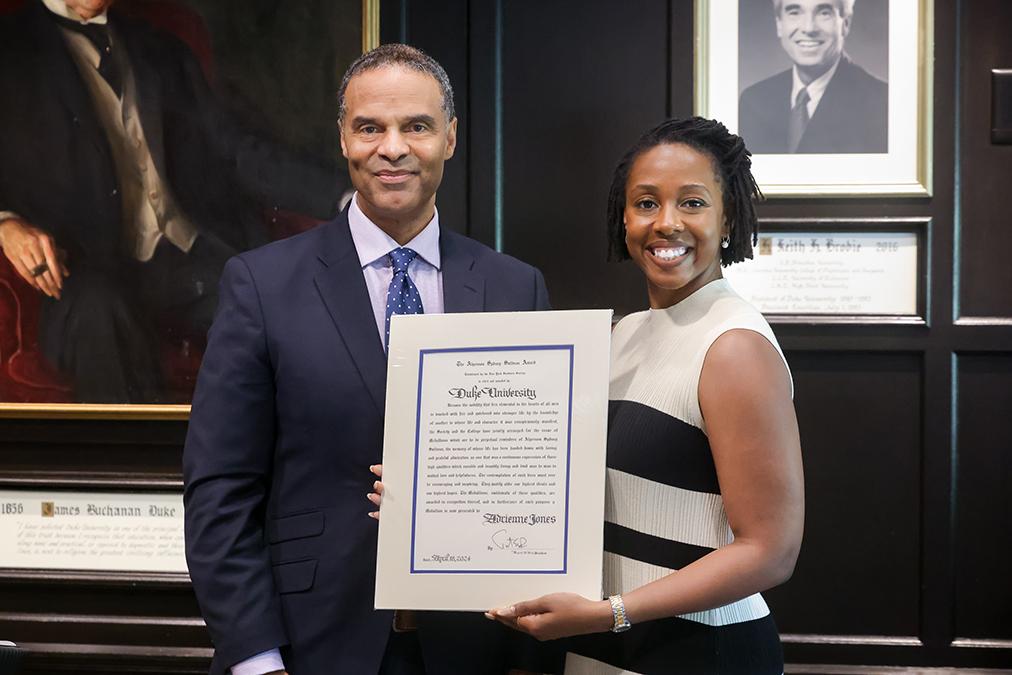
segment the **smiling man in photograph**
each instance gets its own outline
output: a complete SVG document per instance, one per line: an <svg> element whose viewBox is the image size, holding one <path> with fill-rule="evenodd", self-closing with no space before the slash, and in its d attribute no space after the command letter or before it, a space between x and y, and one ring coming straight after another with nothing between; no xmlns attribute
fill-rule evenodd
<svg viewBox="0 0 1012 675"><path fill-rule="evenodd" d="M221 298L198 380L184 453L187 561L194 588L216 650L211 672L250 675L286 670L301 675L351 673L399 675L504 674L530 646L477 613L421 612L416 616L373 609L377 532L367 497L375 479L368 468L381 462L390 314L546 310L549 301L540 271L452 231L441 222L435 203L445 161L453 157L458 137L452 90L444 68L419 50L392 43L368 52L351 65L338 92L341 145L356 193L348 207L334 220L307 232L230 259L221 280Z"/></svg>
<svg viewBox="0 0 1012 675"><path fill-rule="evenodd" d="M884 153L888 151L888 85L853 62L843 48L853 20L855 0L773 0L777 36L785 53L794 64L791 68L749 87L740 95L739 124L740 133L753 153Z"/></svg>

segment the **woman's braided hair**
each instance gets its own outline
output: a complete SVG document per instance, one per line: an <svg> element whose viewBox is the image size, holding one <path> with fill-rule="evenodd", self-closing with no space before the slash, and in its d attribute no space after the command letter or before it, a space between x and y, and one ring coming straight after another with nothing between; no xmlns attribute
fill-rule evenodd
<svg viewBox="0 0 1012 675"><path fill-rule="evenodd" d="M631 167L640 155L659 145L672 144L683 144L705 154L711 158L723 196L723 210L730 238L729 246L720 250L722 266L753 258L753 246L757 243L758 225L755 202L764 198L751 172L751 155L740 136L731 134L721 122L698 117L665 121L645 133L623 157L615 169L609 194L607 215L609 248L608 260L619 261L630 259L625 242L624 212L626 187Z"/></svg>

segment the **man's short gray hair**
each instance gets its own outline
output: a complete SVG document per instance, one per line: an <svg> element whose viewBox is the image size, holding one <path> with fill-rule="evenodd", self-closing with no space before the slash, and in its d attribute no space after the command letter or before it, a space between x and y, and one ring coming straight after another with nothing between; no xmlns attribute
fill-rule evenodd
<svg viewBox="0 0 1012 675"><path fill-rule="evenodd" d="M338 91L338 122L342 124L346 112L345 93L351 79L364 72L390 66L399 66L427 74L433 78L439 86L442 100L442 108L448 120L452 120L455 116L453 92L447 73L437 61L421 50L408 45L396 43L382 45L359 56L349 67L345 73Z"/></svg>
<svg viewBox="0 0 1012 675"><path fill-rule="evenodd" d="M830 0L836 5L841 16L845 18L852 15L855 2L855 0ZM783 6L785 0L773 0L774 9L776 14L779 15Z"/></svg>

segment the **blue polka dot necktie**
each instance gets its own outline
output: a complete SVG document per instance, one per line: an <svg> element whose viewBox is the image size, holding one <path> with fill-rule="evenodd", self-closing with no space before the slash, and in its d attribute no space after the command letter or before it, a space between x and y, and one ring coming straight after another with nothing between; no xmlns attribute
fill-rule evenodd
<svg viewBox="0 0 1012 675"><path fill-rule="evenodd" d="M417 256L417 252L409 248L398 248L389 252L393 273L387 296L384 344L385 348L389 346L390 324L391 316L395 314L423 314L423 308L419 291L408 275L407 271L411 262Z"/></svg>

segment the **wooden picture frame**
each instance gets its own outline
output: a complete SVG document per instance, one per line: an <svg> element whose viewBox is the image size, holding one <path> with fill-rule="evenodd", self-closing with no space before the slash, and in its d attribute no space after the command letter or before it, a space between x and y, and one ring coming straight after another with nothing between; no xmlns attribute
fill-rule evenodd
<svg viewBox="0 0 1012 675"><path fill-rule="evenodd" d="M857 3L850 17L835 16L836 27L812 28L814 40L792 42L793 27L774 7L789 7L796 13L804 3L768 0L695 0L695 77L694 108L697 115L721 120L732 132L740 133L753 153L753 172L764 194L774 197L861 196L931 196L932 187L933 0L886 0L881 3ZM806 128L792 150L790 136L792 76L800 83L796 62L823 58L827 65L831 57L815 53L825 48L828 55L835 50L843 52L818 97L811 117L800 123Z"/></svg>
<svg viewBox="0 0 1012 675"><path fill-rule="evenodd" d="M345 69L357 55L379 45L379 0L311 0L278 13L278 3L253 1L241 13L215 0L119 0L110 11L124 18L112 24L114 37L118 26L127 45L127 28L169 35L161 41L177 44L199 68L190 68L191 79L211 93L206 97L220 104L223 119L231 120L249 139L262 137L294 155L343 173L337 136L335 94ZM23 280L4 256L0 254L0 418L139 419L179 420L189 418L189 400L203 348L199 338L174 344L167 362L162 333L151 332L151 353L161 370L181 374L150 404L131 397L95 399L80 395L73 376L44 355L39 317L43 300L40 293ZM249 210L264 231L262 241L275 240L313 226L327 215L281 209L269 200L252 206L230 196L237 208ZM59 216L29 216L28 200L5 190L0 205L0 214L15 214L47 231L45 219L60 220ZM0 19L12 26L43 6L40 0L0 0ZM162 144L158 125L143 131L153 149ZM68 266L72 275L83 254L72 246ZM247 160L255 143L245 142L241 155L236 154L236 164ZM153 71L146 63L132 65L135 79ZM31 60L31 52L13 50L11 59ZM96 155L107 140L100 130L94 140ZM52 82L38 81L38 88L53 88ZM190 137L190 146L208 141ZM51 45L59 53L63 47L58 40ZM55 245L66 245L54 231ZM193 167L194 171L212 172L207 167ZM88 97L82 96L83 107L90 108ZM164 143L170 147L173 138L166 134ZM299 179L293 175L290 183L296 187ZM162 177L172 189L173 179Z"/></svg>
<svg viewBox="0 0 1012 675"><path fill-rule="evenodd" d="M724 274L736 291L763 313L771 324L899 325L924 326L929 323L927 258L931 219L922 217L906 218L832 219L777 218L762 219L753 259L724 268ZM776 265L778 247L784 249ZM827 241L837 252L827 250Z"/></svg>

